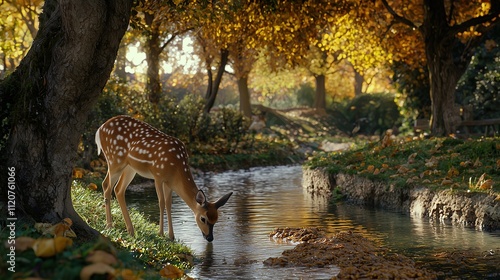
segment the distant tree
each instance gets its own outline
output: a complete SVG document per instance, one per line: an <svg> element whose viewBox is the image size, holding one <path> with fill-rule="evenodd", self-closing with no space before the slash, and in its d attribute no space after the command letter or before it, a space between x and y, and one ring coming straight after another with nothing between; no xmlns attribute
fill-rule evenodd
<svg viewBox="0 0 500 280"><path fill-rule="evenodd" d="M431 130L434 135L441 136L454 133L457 125L458 112L455 102L455 91L458 81L465 72L477 47L486 39L499 40L499 38L489 38L490 31L497 25L500 14L500 1L496 0L488 1L461 1L427 0L397 1L382 0L378 1L366 1L367 8L365 18L370 19L369 30L378 30L394 56L395 60L404 61L407 65L419 66L418 60L424 59L429 75L431 107Z"/></svg>

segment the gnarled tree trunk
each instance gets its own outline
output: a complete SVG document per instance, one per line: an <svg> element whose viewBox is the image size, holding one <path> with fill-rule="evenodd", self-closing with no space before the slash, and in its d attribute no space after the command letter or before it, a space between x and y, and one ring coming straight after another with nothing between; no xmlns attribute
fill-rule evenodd
<svg viewBox="0 0 500 280"><path fill-rule="evenodd" d="M66 1L46 0L40 19L40 29L29 52L14 73L0 85L0 96L2 100L2 107L9 106L11 114L9 118L10 134L5 149L6 162L1 163L15 168L16 190L16 215L40 222L58 222L67 216L74 221L73 227L80 238L94 236L95 232L80 218L73 208L70 189L72 169L80 136L91 108L96 102L111 72L120 42L128 25L132 1L128 0L88 1ZM2 197L7 185L2 183Z"/></svg>

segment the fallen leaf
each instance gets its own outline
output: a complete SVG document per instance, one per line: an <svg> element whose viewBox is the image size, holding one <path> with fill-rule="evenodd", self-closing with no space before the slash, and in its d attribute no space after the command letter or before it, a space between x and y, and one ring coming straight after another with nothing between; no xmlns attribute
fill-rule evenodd
<svg viewBox="0 0 500 280"><path fill-rule="evenodd" d="M39 238L35 240L32 247L34 251L36 256L41 257L50 257L55 255L63 251L68 247L72 245L73 241L69 238L60 236L56 236L56 237L48 239L49 238Z"/></svg>
<svg viewBox="0 0 500 280"><path fill-rule="evenodd" d="M95 183L90 183L87 185L87 189L88 188L92 190L97 190L98 187L97 186Z"/></svg>
<svg viewBox="0 0 500 280"><path fill-rule="evenodd" d="M182 277L184 274L184 272L178 268L172 265L168 264L166 266L162 268L159 272L160 276L167 278L175 279L178 278Z"/></svg>
<svg viewBox="0 0 500 280"><path fill-rule="evenodd" d="M80 272L80 280L90 280L93 274L109 274L113 276L115 275L115 270L110 266L106 264L102 263L96 263L85 266Z"/></svg>
<svg viewBox="0 0 500 280"><path fill-rule="evenodd" d="M481 186L480 184L479 189L484 189L482 190L491 189L493 186L493 181L490 179L488 179L481 183Z"/></svg>
<svg viewBox="0 0 500 280"><path fill-rule="evenodd" d="M141 278L139 274L140 273L136 274L133 270L129 269L122 269L119 273L118 277L120 275L123 280L140 280Z"/></svg>
<svg viewBox="0 0 500 280"><path fill-rule="evenodd" d="M411 154L408 158L408 164L411 164L415 162L415 159L418 154L419 153L415 153Z"/></svg>
<svg viewBox="0 0 500 280"><path fill-rule="evenodd" d="M72 238L76 237L76 235L72 229L70 228L72 224L72 220L69 218L65 218L59 223L52 225L54 224L46 223L36 223L35 225L35 229L41 233L45 235L58 236L72 237Z"/></svg>
<svg viewBox="0 0 500 280"><path fill-rule="evenodd" d="M113 265L117 263L117 260L115 256L107 252L100 250L96 250L88 254L85 260L90 263L104 263L109 265Z"/></svg>
<svg viewBox="0 0 500 280"><path fill-rule="evenodd" d="M371 173L373 172L375 167L373 166L375 165L369 165L366 170Z"/></svg>
<svg viewBox="0 0 500 280"><path fill-rule="evenodd" d="M441 185L449 185L453 184L453 181L448 178L445 178L441 183Z"/></svg>
<svg viewBox="0 0 500 280"><path fill-rule="evenodd" d="M459 175L459 171L456 168L452 167L448 170L447 175L447 177L455 177Z"/></svg>

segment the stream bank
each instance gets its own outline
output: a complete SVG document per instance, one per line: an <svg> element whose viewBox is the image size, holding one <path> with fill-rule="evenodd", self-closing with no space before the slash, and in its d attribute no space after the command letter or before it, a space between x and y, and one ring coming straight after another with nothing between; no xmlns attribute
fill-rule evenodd
<svg viewBox="0 0 500 280"><path fill-rule="evenodd" d="M489 231L500 230L500 202L495 195L479 192L458 192L450 189L446 190L434 191L424 187L412 186L405 188L398 188L387 183L377 182L358 176L340 173L336 174L329 174L325 168L308 169L303 167L303 175L302 186L313 195L331 197L332 195L339 196L352 203L406 213L415 217L426 218L434 221Z"/></svg>

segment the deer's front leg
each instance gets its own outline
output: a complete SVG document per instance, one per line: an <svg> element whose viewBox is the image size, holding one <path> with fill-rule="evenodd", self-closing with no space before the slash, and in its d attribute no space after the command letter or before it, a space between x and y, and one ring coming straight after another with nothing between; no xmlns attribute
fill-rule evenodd
<svg viewBox="0 0 500 280"><path fill-rule="evenodd" d="M165 203L161 179L155 179L155 186L157 194L159 205L160 214L159 219L159 227L160 227L159 231L159 235L162 236L164 235L164 219Z"/></svg>
<svg viewBox="0 0 500 280"><path fill-rule="evenodd" d="M168 230L168 235L171 240L174 240L174 235L172 219L171 211L172 201L172 191L170 188L166 187L164 189L165 204L167 216Z"/></svg>

